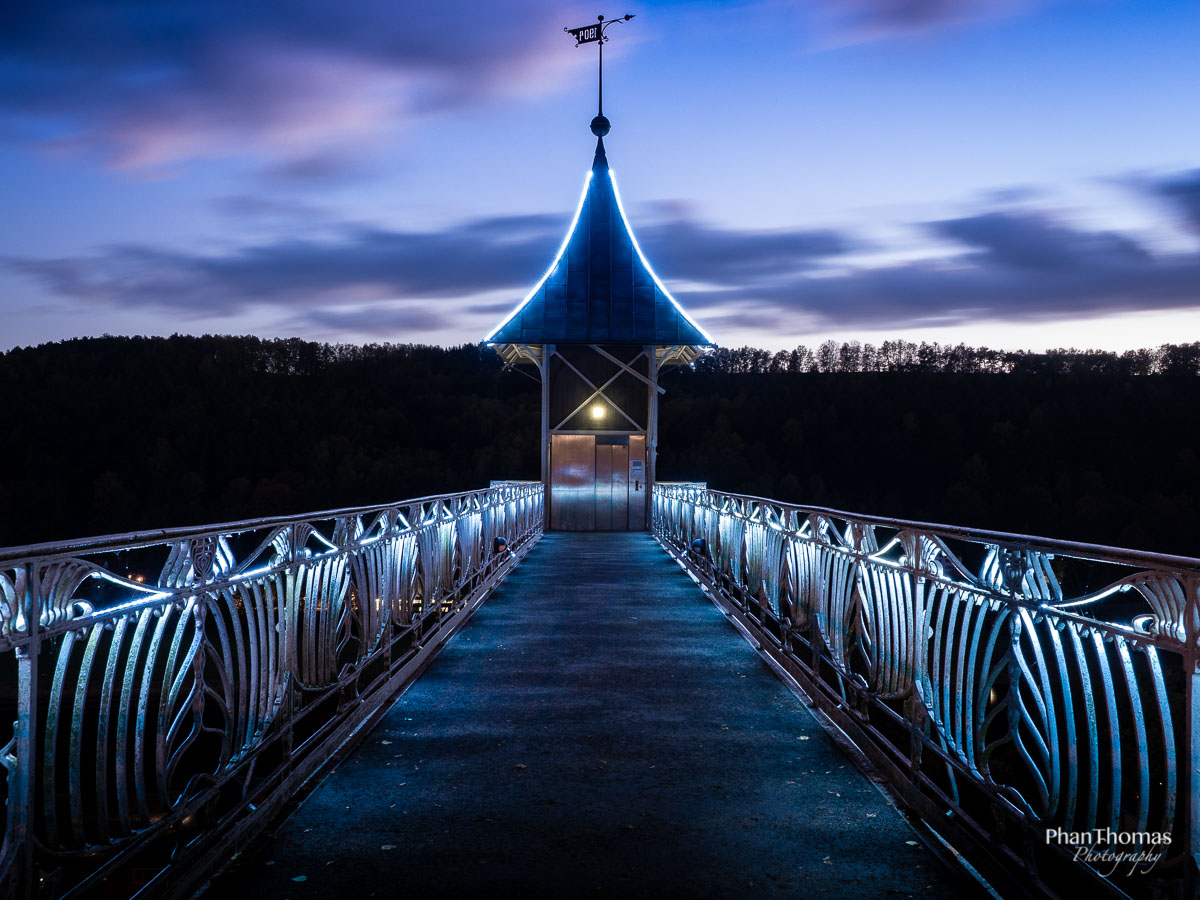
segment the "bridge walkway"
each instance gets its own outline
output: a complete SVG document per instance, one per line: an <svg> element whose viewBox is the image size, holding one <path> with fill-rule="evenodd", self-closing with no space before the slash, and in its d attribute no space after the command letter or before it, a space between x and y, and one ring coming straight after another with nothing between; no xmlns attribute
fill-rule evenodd
<svg viewBox="0 0 1200 900"><path fill-rule="evenodd" d="M806 709L647 533L550 533L542 540L355 752L325 779L257 851L240 860L207 891L207 897L318 898L526 896L712 897L817 896L841 897L972 896L975 892L935 858L884 795L843 755Z"/></svg>

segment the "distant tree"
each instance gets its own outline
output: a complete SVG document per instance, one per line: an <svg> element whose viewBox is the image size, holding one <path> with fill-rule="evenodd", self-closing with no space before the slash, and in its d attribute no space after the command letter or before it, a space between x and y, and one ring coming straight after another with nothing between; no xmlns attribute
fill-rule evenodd
<svg viewBox="0 0 1200 900"><path fill-rule="evenodd" d="M1186 376L1192 376L1200 374L1200 343L1188 343L1190 344L1164 345L1161 349L1160 364L1162 374L1175 377Z"/></svg>
<svg viewBox="0 0 1200 900"><path fill-rule="evenodd" d="M856 341L850 341L842 344L837 355L837 372L857 372L861 370L862 354L862 345Z"/></svg>
<svg viewBox="0 0 1200 900"><path fill-rule="evenodd" d="M841 348L834 340L825 340L816 351L815 370L822 373L830 373L838 371L841 357Z"/></svg>

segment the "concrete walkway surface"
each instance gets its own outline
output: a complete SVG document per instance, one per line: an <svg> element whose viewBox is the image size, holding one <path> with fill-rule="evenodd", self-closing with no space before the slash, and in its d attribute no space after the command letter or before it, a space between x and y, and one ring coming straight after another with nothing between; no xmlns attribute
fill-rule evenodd
<svg viewBox="0 0 1200 900"><path fill-rule="evenodd" d="M208 890L205 900L294 898L607 897L972 897L978 892L937 861L884 796L837 748L811 715L647 533L548 533L357 750L332 773L256 853L238 862Z"/></svg>

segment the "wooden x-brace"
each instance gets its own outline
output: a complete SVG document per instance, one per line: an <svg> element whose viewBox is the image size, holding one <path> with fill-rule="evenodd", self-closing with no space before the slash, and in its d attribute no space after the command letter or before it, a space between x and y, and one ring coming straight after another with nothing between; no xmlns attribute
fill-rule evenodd
<svg viewBox="0 0 1200 900"><path fill-rule="evenodd" d="M601 397L636 429L640 432L645 430L604 393L604 389L617 380L623 372L629 372L649 384L649 381L631 368L632 364L645 355L645 351L640 352L628 363L624 363L594 345L589 345L603 356L616 363L620 368L602 385L598 387L567 359L559 353L554 354L569 368L589 387L593 389L593 393L558 424L553 430L557 431L561 428L598 396Z"/></svg>

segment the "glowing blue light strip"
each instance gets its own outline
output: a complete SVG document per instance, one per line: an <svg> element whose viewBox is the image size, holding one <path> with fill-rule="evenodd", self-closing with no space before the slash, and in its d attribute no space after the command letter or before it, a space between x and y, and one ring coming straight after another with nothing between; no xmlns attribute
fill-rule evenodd
<svg viewBox="0 0 1200 900"><path fill-rule="evenodd" d="M314 529L311 533L311 535L317 538L322 543L332 550L337 550L338 546L326 538L319 532Z"/></svg>
<svg viewBox="0 0 1200 900"><path fill-rule="evenodd" d="M282 570L286 564L274 565L269 564L253 570L249 570L238 574L229 581L244 581L251 580L271 572L278 570Z"/></svg>
<svg viewBox="0 0 1200 900"><path fill-rule="evenodd" d="M614 172L610 168L609 176L617 206L626 230L642 264L649 273L657 286L673 305L678 313L689 323L710 343L715 343L699 324L693 320L661 282L643 253L630 225L622 204Z"/></svg>
<svg viewBox="0 0 1200 900"><path fill-rule="evenodd" d="M883 562L889 562L883 558L893 547L900 543L899 537L894 537L885 546L874 553L869 555L867 558Z"/></svg>
<svg viewBox="0 0 1200 900"><path fill-rule="evenodd" d="M589 169L574 217L561 245L552 263L541 278L529 293L513 311L495 328L484 339L485 343L491 341L494 336L515 318L520 311L531 301L557 267L570 242L583 210L593 175L593 171Z"/></svg>
<svg viewBox="0 0 1200 900"><path fill-rule="evenodd" d="M1051 610L1060 610L1095 603L1117 593L1123 593L1129 591L1132 586L1127 583L1119 583L1094 594L1068 602L1039 603L1039 607Z"/></svg>
<svg viewBox="0 0 1200 900"><path fill-rule="evenodd" d="M98 616L108 616L144 605L163 601L171 598L172 594L165 592L157 592L146 596L111 607L92 611Z"/></svg>

